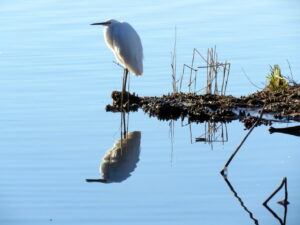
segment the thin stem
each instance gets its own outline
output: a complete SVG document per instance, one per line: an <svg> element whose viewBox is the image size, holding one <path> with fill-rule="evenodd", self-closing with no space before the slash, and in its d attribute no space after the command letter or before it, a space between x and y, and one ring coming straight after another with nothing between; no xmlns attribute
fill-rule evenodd
<svg viewBox="0 0 300 225"><path fill-rule="evenodd" d="M261 119L264 113L264 111L266 104L265 104L262 109L260 115L260 116L257 120L253 125L249 131L243 139L236 149L232 154L226 163L224 167L221 171L221 174L224 175L225 170L226 170L230 163L241 147L250 134L259 122Z"/></svg>

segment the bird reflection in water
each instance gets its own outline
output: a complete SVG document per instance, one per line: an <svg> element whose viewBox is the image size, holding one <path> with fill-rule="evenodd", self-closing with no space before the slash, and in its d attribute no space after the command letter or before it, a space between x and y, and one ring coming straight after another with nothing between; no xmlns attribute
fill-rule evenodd
<svg viewBox="0 0 300 225"><path fill-rule="evenodd" d="M87 182L99 182L106 183L121 182L127 179L135 169L139 160L140 148L141 132L139 131L128 132L128 126L126 126L125 113L122 113L121 118L121 139L117 140L114 144L112 148L107 151L100 166L99 171L101 175L101 179L86 179Z"/></svg>

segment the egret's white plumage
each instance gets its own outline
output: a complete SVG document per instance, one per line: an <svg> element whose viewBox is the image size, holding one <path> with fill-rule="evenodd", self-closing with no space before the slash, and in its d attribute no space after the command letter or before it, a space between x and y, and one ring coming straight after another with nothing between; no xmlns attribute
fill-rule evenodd
<svg viewBox="0 0 300 225"><path fill-rule="evenodd" d="M137 33L130 24L124 22L120 22L114 21L108 26L104 28L104 36L106 44L109 46L115 55L116 58L120 64L121 64L131 72L136 75L142 75L143 71L143 51L141 41Z"/></svg>
<svg viewBox="0 0 300 225"><path fill-rule="evenodd" d="M124 79L125 81L125 87L126 83L127 75L128 71L138 76L143 74L143 50L141 40L139 36L132 26L128 23L124 22L120 22L112 19L105 22L90 24L93 25L101 25L105 26L104 31L104 37L105 41L108 46L113 52L118 62L124 67L125 71L124 72L123 89L124 91Z"/></svg>

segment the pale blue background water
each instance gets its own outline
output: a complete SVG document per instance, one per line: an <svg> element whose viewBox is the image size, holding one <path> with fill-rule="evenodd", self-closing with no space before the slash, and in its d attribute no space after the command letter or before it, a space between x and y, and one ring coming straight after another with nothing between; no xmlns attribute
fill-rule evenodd
<svg viewBox="0 0 300 225"><path fill-rule="evenodd" d="M228 93L235 95L245 95L257 90L242 73L242 67L254 83L261 86L269 70L269 65L280 64L284 74L290 75L286 59L290 61L294 77L299 83L300 21L300 1L273 1L269 0L245 2L235 1L87 1L11 1L2 0L0 10L0 172L0 223L5 225L20 224L182 224L254 224L234 197L219 173L230 154L246 133L240 123L228 124L229 140L226 144L215 143L213 149L206 143L189 143L189 127L182 127L180 122L175 123L174 149L172 154L168 122L161 122L140 112L130 114L129 131L138 130L142 132L140 162L131 177L122 183L114 184L89 184L84 179L98 177L98 167L103 155L120 136L120 114L105 113L105 105L111 102L110 95L112 91L121 87L121 68L112 63L113 55L103 42L102 30L88 25L111 18L128 21L135 27L143 40L145 59L145 75L139 78L131 76L131 89L140 95L159 95L171 91L171 71L170 66L174 37L174 27L177 26L177 64L190 63L194 46L204 54L208 47L217 46L220 60L229 60L232 64ZM277 220L262 206L262 202L279 184L284 176L288 177L289 202L287 225L298 224L300 207L299 142L297 137L274 134L269 136L267 127L258 127L251 135L229 168L229 178L236 190L261 224L278 224ZM192 125L193 137L197 137L204 132L203 125ZM272 201L271 205L279 215L283 215L283 208ZM283 199L282 192L274 200Z"/></svg>

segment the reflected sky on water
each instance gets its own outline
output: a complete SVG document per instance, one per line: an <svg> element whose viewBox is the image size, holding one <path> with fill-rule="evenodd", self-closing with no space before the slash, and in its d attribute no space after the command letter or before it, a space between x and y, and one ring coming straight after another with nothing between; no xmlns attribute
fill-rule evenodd
<svg viewBox="0 0 300 225"><path fill-rule="evenodd" d="M141 131L139 162L129 178L120 183L86 183L85 178L97 178L100 161L121 135L120 113L105 113L105 105L111 102L110 96L112 91L121 88L122 78L122 69L113 63L113 55L104 43L101 29L96 29L88 24L110 18L128 21L135 27L143 40L145 59L145 74L139 78L131 76L131 90L142 96L164 94L171 91L171 52L173 48L175 25L177 30L177 60L179 72L182 64L191 62L193 47L205 54L207 48L216 45L220 61L228 60L232 64L227 93L234 95L245 95L257 90L242 73L242 67L255 84L262 86L269 71L269 65L279 64L286 75L290 74L286 59L290 62L295 79L299 81L300 67L298 62L300 49L300 6L298 1L253 1L242 4L238 1L118 1L110 2L102 1L84 2L46 0L39 2L33 1L5 0L1 2L0 15L1 38L0 51L0 214L0 223L9 225L18 224L45 224L51 222L61 224L221 224L254 224L235 198L219 173L228 158L246 133L239 122L227 124L228 142L213 142L213 148L205 142L196 142L194 138L203 137L204 124L183 126L179 120L174 123L171 143L169 122L150 118L141 111L129 115L129 131ZM298 225L300 204L299 147L299 137L268 132L268 127L261 126L255 129L231 164L228 179L260 224L275 224L279 222L261 204L279 184L283 177L288 177L289 200L287 224ZM269 203L279 215L283 215L283 207L275 203L283 197L279 194L278 198Z"/></svg>

